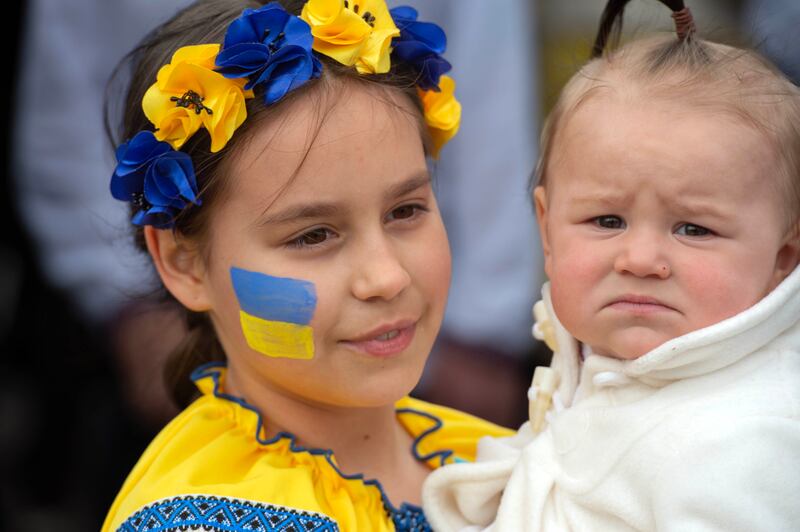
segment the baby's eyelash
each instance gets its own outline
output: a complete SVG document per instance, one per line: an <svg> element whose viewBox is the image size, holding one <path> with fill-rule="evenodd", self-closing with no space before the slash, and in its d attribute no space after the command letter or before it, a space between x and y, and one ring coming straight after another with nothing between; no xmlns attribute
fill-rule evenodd
<svg viewBox="0 0 800 532"><path fill-rule="evenodd" d="M702 237L711 236L715 234L712 230L700 225L691 223L682 223L676 228L675 232L683 236L694 237ZM683 227L684 231L680 232Z"/></svg>
<svg viewBox="0 0 800 532"><path fill-rule="evenodd" d="M602 215L594 217L590 221L595 225L603 229L625 229L625 221L621 217L614 215Z"/></svg>

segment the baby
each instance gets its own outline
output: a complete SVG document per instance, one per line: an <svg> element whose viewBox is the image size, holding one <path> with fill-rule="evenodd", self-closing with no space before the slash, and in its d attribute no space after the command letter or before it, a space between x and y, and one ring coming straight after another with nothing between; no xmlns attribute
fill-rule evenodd
<svg viewBox="0 0 800 532"><path fill-rule="evenodd" d="M607 7L594 58L567 84L545 128L534 199L541 232L548 278L535 330L555 351L550 371L560 382L545 420L533 419L509 439L483 439L477 463L448 466L429 476L423 494L426 513L435 530L484 529L499 531L546 530L798 530L800 519L800 297L800 90L755 53L696 39L691 19L681 2L674 8L679 37L640 39L603 56L610 23L622 14ZM532 403L546 402L547 386L533 386Z"/></svg>

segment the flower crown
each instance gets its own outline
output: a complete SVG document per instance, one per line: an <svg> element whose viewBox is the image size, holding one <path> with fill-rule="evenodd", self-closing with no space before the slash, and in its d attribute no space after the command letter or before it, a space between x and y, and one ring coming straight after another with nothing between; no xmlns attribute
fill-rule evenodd
<svg viewBox="0 0 800 532"><path fill-rule="evenodd" d="M278 102L289 92L322 75L322 64L314 52L327 56L346 66L354 66L359 74L381 74L389 71L392 59L410 64L417 75L417 89L423 105L424 117L433 141L432 154L435 158L442 146L457 133L462 108L454 96L455 82L445 74L452 66L441 56L446 46L446 35L438 25L417 20L417 10L407 6L388 9L384 0L307 0L299 17L290 14L276 1L255 9L246 9L228 26L223 44L186 45L175 52L170 62L159 70L156 81L146 92L142 100L143 111L155 130L143 130L116 149L117 166L111 179L111 194L117 199L130 202L137 208L131 223L162 228L172 227L176 215L189 204L201 205L193 164L189 155L178 150L202 127L209 132L212 153L221 150L246 118L245 100L262 93L266 106Z"/></svg>

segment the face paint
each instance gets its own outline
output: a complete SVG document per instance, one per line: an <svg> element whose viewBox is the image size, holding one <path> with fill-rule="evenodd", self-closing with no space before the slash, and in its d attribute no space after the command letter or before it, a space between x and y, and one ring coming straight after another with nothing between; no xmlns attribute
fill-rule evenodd
<svg viewBox="0 0 800 532"><path fill-rule="evenodd" d="M300 359L312 359L314 355L313 330L309 325L316 306L316 296L314 284L310 282L296 279L277 277L232 267L231 272L232 283L240 306L240 321L243 332L248 344L252 349L271 357Z"/></svg>

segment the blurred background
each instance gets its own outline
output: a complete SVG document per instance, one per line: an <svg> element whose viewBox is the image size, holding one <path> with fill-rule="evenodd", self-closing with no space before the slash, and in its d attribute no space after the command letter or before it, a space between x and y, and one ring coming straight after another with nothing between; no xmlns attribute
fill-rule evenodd
<svg viewBox="0 0 800 532"><path fill-rule="evenodd" d="M35 0L9 3L7 14L14 45L8 58L11 75L2 102L2 190L0 204L0 531L96 531L124 478L148 442L177 411L161 382L161 365L184 328L174 309L160 302L149 262L131 248L125 205L111 199L107 186L114 166L113 150L103 134L102 105L106 81L115 65L148 30L186 4L185 0ZM464 112L461 132L445 150L435 169L437 188L454 255L453 287L442 333L415 396L475 413L505 426L516 427L526 418L526 391L535 365L548 364L550 354L530 337L530 309L544 280L533 213L528 200L528 180L536 160L538 129L562 86L588 56L604 0L419 0L388 3L415 5L422 19L436 21L448 32L448 57ZM796 0L697 0L689 3L704 38L759 48L797 82L800 77L800 3ZM668 10L654 0L633 0L626 16L626 36L672 29Z"/></svg>

